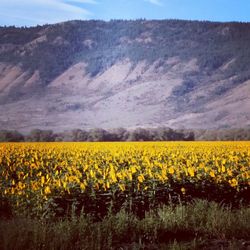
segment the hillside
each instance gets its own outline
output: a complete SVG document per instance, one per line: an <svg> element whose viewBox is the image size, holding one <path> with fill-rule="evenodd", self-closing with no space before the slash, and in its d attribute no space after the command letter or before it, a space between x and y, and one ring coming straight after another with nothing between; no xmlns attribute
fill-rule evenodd
<svg viewBox="0 0 250 250"><path fill-rule="evenodd" d="M135 21L116 21L107 22L101 21L75 21L29 28L0 27L0 129L16 129L22 131L28 131L34 128L48 128L58 131L76 128L86 129L95 127L110 128L123 127L127 128L167 126L175 128L206 128L215 129L219 128L250 127L250 23L220 23L170 20L158 21L139 20Z"/></svg>

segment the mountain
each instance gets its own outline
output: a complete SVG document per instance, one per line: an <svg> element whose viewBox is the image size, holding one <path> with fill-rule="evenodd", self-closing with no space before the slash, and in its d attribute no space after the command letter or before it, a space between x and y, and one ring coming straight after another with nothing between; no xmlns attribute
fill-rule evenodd
<svg viewBox="0 0 250 250"><path fill-rule="evenodd" d="M116 20L107 22L91 20L93 21L73 21L56 24L28 28L0 27L0 128L28 131L34 128L47 128L59 131L76 128L112 128L123 127L127 128L167 126L174 128L195 128L210 129L244 127L250 127L250 23L224 23L170 20L151 21L147 20L126 21Z"/></svg>

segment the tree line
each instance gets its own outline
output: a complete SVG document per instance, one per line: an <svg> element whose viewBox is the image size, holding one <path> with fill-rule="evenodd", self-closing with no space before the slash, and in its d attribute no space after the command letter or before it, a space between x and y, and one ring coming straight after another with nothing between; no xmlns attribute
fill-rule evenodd
<svg viewBox="0 0 250 250"><path fill-rule="evenodd" d="M157 128L138 128L131 130L123 128L119 128L107 130L98 128L88 130L78 129L56 133L51 130L47 130L35 129L31 130L29 134L23 134L14 130L0 130L0 142L50 142L71 141L76 142L87 141L91 142L104 141L196 141L246 141L250 140L250 128L228 129L220 129L216 130L202 129L191 130L185 129L174 129L166 127L159 127Z"/></svg>
<svg viewBox="0 0 250 250"><path fill-rule="evenodd" d="M138 128L131 130L120 128L108 130L97 128L88 130L76 129L70 131L66 131L58 133L54 133L53 130L46 130L36 129L32 130L29 134L25 135L17 131L4 130L0 130L0 142L49 142L72 141L76 142L87 141L91 142L104 141L191 141L195 140L194 132L190 131L180 131L176 130L166 127L160 127L158 128L154 128L148 129L142 128Z"/></svg>

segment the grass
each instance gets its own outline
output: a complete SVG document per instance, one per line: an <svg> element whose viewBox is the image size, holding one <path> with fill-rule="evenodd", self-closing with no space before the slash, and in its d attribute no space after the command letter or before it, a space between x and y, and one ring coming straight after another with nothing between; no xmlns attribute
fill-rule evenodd
<svg viewBox="0 0 250 250"><path fill-rule="evenodd" d="M186 205L172 205L164 206L155 210L150 210L143 219L137 218L134 214L125 212L123 209L115 215L111 212L100 221L96 221L95 218L85 214L78 216L72 215L66 218L52 220L28 218L22 218L0 219L0 249L6 250L15 249L96 249L247 249L250 239L250 207L244 207L235 209L212 202L202 200L198 200Z"/></svg>

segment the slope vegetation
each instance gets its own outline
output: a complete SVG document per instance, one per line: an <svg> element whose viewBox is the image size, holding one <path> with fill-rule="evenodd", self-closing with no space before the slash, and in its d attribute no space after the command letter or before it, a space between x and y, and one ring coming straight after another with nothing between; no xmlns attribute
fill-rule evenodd
<svg viewBox="0 0 250 250"><path fill-rule="evenodd" d="M135 21L116 21L108 22L98 21L75 21L29 28L0 27L0 126L4 129L17 129L21 131L27 131L33 128L49 128L59 131L67 129L101 127L106 128L123 127L127 128L142 127L170 126L174 128L226 128L250 126L250 67L250 23L219 23L170 20L158 21L139 20Z"/></svg>

